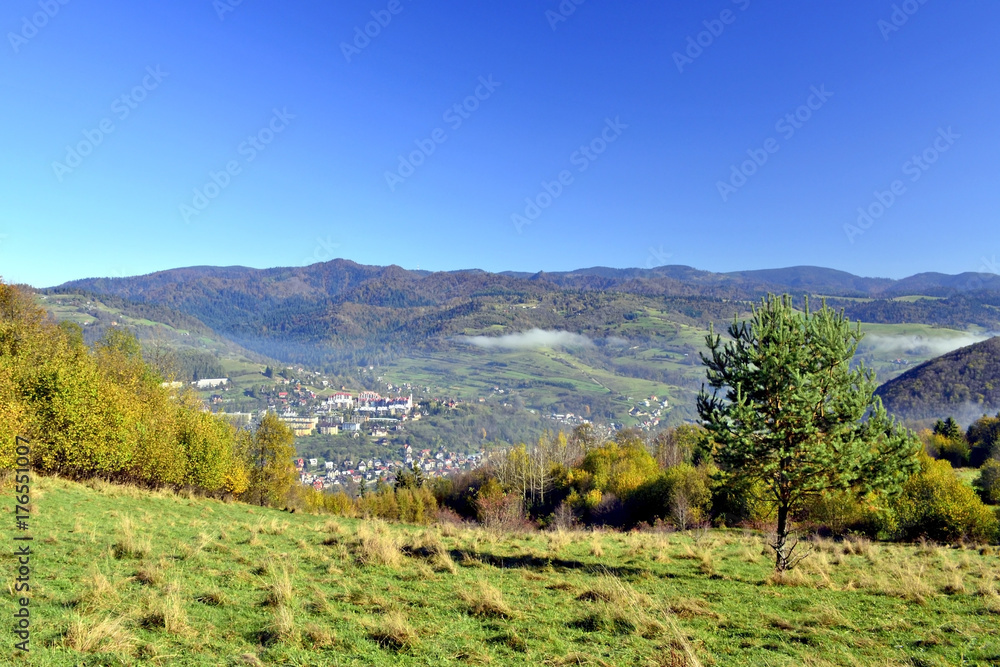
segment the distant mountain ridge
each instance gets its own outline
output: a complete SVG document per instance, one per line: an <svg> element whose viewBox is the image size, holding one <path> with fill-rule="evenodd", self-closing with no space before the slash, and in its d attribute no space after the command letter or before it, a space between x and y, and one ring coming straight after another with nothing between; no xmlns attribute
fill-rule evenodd
<svg viewBox="0 0 1000 667"><path fill-rule="evenodd" d="M621 287L627 291L642 286L645 290L667 294L675 291L682 294L714 288L751 293L780 290L846 297L886 298L921 295L939 297L981 290L1000 291L1000 275L984 273L966 273L955 275L923 273L898 280L857 276L840 270L809 266L716 273L682 265L669 265L649 269L593 267L563 272L506 272L492 273L477 269L437 272L407 270L395 265L385 266L362 265L346 259L335 260L303 267L256 269L239 266L222 267L202 266L173 269L135 277L117 278L94 278L71 281L58 287L99 292L127 293L137 296L166 285L184 283L194 280L228 281L255 278L273 284L301 279L304 284L334 295L372 280L388 279L454 286L454 278L471 279L490 277L518 282L525 281L579 289Z"/></svg>
<svg viewBox="0 0 1000 667"><path fill-rule="evenodd" d="M393 357L401 350L425 349L439 341L471 332L524 331L534 328L567 330L597 339L619 335L620 324L654 313L667 313L677 327L728 323L734 314L768 293L823 296L853 319L886 324L913 322L963 329L971 325L1000 331L1000 276L985 274L922 274L901 280L862 277L829 268L802 266L779 269L717 273L676 265L649 269L594 267L565 272L488 272L476 269L442 272L414 271L395 266L369 266L339 259L303 267L257 269L242 267L188 267L134 277L76 280L46 291L111 295L140 304L155 304L194 318L234 343L272 358L307 363L333 360L367 366ZM894 296L931 295L939 300L895 301Z"/></svg>

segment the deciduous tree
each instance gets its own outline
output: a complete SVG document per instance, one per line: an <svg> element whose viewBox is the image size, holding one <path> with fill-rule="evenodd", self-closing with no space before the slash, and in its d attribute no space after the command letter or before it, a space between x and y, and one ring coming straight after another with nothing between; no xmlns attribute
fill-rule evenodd
<svg viewBox="0 0 1000 667"><path fill-rule="evenodd" d="M250 471L248 488L245 495L251 503L262 505L277 505L282 503L295 482L296 472L292 460L295 454L293 433L274 413L268 412L254 434L249 446L248 459Z"/></svg>

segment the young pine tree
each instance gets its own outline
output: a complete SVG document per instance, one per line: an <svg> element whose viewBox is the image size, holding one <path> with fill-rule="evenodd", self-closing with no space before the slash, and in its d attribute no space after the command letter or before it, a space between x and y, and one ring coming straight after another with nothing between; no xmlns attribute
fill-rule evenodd
<svg viewBox="0 0 1000 667"><path fill-rule="evenodd" d="M703 388L698 400L698 413L718 447L716 460L725 475L737 481L761 482L776 510L775 567L782 572L796 563L789 537L793 516L810 500L829 490L850 490L860 494L877 489L892 494L917 470L918 441L889 418L875 392L874 373L860 365L851 370L850 364L863 334L840 313L824 307L812 313L806 300L804 313L793 309L791 296L771 296L754 309L750 321L732 323L728 333L732 339L724 344L714 332L707 337L708 356L702 354L711 393Z"/></svg>

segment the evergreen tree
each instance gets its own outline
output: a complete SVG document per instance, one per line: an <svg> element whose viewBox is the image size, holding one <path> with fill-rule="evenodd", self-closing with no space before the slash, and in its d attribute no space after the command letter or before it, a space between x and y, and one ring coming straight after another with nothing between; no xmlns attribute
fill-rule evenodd
<svg viewBox="0 0 1000 667"><path fill-rule="evenodd" d="M840 313L824 307L817 311L795 312L790 296L770 296L753 309L750 321L734 322L728 330L732 339L724 344L713 331L706 338L709 355L702 354L711 394L703 387L698 400L698 413L717 445L716 460L726 476L737 482L762 482L777 515L775 550L776 570L783 571L795 565L794 546L789 540L792 519L810 500L830 490L851 490L859 494L877 490L892 494L917 470L918 441L908 432L897 427L875 395L875 374L861 365L852 370L850 364L863 334Z"/></svg>
<svg viewBox="0 0 1000 667"><path fill-rule="evenodd" d="M960 427L953 417L949 417L945 420L938 420L934 427L933 432L946 438L951 441L956 442L960 440L964 440L964 435Z"/></svg>
<svg viewBox="0 0 1000 667"><path fill-rule="evenodd" d="M413 488L418 489L424 486L426 479L425 473L418 463L414 463L412 468L413 482Z"/></svg>

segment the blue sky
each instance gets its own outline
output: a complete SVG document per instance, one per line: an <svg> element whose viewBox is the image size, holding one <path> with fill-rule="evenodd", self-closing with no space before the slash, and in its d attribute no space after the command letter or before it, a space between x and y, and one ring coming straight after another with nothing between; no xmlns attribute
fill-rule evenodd
<svg viewBox="0 0 1000 667"><path fill-rule="evenodd" d="M986 0L951 3L938 0L765 3L760 0L612 3L606 0L472 3L453 0L275 1L185 0L163 3L8 0L0 10L0 277L43 287L82 277L131 275L188 265L290 266L343 257L363 263L427 269L562 270L599 265L624 267L685 264L716 271L814 264L875 276L899 277L923 271L962 272L995 267L1000 189L1000 42L996 38L1000 4Z"/></svg>

